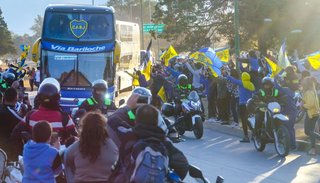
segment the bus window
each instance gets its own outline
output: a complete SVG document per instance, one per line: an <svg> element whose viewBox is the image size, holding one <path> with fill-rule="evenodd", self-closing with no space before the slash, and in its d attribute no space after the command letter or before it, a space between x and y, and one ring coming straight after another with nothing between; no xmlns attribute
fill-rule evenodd
<svg viewBox="0 0 320 183"><path fill-rule="evenodd" d="M70 22L73 18L77 18L75 14L59 13L52 13L47 15L45 23L45 29L49 31L44 32L44 38L54 39L61 40L69 41L76 40L72 35L70 28Z"/></svg>

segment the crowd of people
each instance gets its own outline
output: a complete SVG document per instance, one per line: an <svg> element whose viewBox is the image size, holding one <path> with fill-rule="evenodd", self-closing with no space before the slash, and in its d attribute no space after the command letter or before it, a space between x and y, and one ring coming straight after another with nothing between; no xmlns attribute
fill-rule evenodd
<svg viewBox="0 0 320 183"><path fill-rule="evenodd" d="M174 101L176 105L175 114L181 113L179 106L179 100L186 97L191 90L195 90L208 101L207 116L209 122L216 122L238 128L241 120L244 135L240 142L251 142L248 133L248 115L256 110L248 110L248 101L261 102L267 103L274 100L282 105L283 112L289 119L287 125L290 135L292 150L297 148L294 128L298 111L294 95L300 89L303 95L301 105L307 112L305 120L305 132L311 139L311 148L308 154L315 155L315 142L318 137L314 132L320 113L318 94L319 82L306 70L300 70L294 65L285 68L283 72L271 78L261 67L261 60L252 50L247 58L237 59L238 62L246 63L247 67L241 67L241 73L236 68L232 61L222 67L220 77L214 77L209 69L191 59L179 57L169 62L169 67L161 63L153 66L150 81L138 70L137 75L131 75L140 82L141 87L134 89L126 103L125 107L117 108L112 100L104 99L108 88L106 81L100 80L93 82L92 96L83 102L75 116L81 118L79 122L62 110L59 104L60 96L60 83L53 78L47 78L41 84L34 69L28 69L28 75L31 86L34 82L39 83L37 95L34 102L34 106L23 96L19 95L20 82L14 81L5 89L0 107L0 147L6 151L10 161L16 161L19 155L23 155L24 169L23 182L55 182L59 177L66 182L84 183L89 182L143 182L151 179L155 182L162 182L166 179L168 170L173 170L182 179L186 178L189 168L188 161L184 154L174 146L166 136L168 132L165 122L159 109L162 103L168 101ZM263 113L255 112L258 129L262 126ZM165 94L165 100L158 95L163 87ZM105 116L108 110L116 111L111 115ZM151 155L154 161L145 161ZM58 153L64 148L63 154ZM151 168L156 165L156 169Z"/></svg>

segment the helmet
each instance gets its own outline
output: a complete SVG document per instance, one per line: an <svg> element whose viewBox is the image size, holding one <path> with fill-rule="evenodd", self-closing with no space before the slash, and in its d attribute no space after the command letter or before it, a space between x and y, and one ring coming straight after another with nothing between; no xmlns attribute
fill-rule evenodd
<svg viewBox="0 0 320 183"><path fill-rule="evenodd" d="M45 106L43 107L53 108L58 106L59 105L60 95L59 89L55 84L51 83L45 83L40 86L42 87L39 87L38 94L40 101L41 105Z"/></svg>
<svg viewBox="0 0 320 183"><path fill-rule="evenodd" d="M139 100L138 98L138 103L143 103L150 104L151 102L152 95L150 90L146 88L142 87L139 87L135 88L132 92L132 94L136 94L140 95Z"/></svg>
<svg viewBox="0 0 320 183"><path fill-rule="evenodd" d="M39 87L39 89L44 85L49 83L54 85L58 90L59 93L60 91L60 86L59 82L54 78L51 77L44 79L41 83Z"/></svg>
<svg viewBox="0 0 320 183"><path fill-rule="evenodd" d="M15 75L14 74L9 72L5 72L4 74L3 72L3 79L9 84L7 85L11 85L15 80Z"/></svg>
<svg viewBox="0 0 320 183"><path fill-rule="evenodd" d="M186 86L188 83L188 77L186 75L182 74L181 73L178 77L178 84L181 86Z"/></svg>
<svg viewBox="0 0 320 183"><path fill-rule="evenodd" d="M95 99L104 100L106 98L106 94L107 92L108 86L106 81L102 79L99 79L97 80L92 83L93 90L92 91L93 96Z"/></svg>
<svg viewBox="0 0 320 183"><path fill-rule="evenodd" d="M162 114L163 114L168 117L171 116L173 116L175 111L175 109L173 105L169 103L164 103L161 108L161 110Z"/></svg>
<svg viewBox="0 0 320 183"><path fill-rule="evenodd" d="M92 84L93 89L104 90L106 91L108 89L108 85L106 81L102 79L97 79L99 80L94 81Z"/></svg>
<svg viewBox="0 0 320 183"><path fill-rule="evenodd" d="M262 80L262 85L268 85L273 87L274 85L274 80L270 77L264 77Z"/></svg>

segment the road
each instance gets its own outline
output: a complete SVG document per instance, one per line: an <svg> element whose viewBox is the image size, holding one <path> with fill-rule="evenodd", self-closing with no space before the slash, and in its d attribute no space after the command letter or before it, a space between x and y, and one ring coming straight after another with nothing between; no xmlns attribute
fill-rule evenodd
<svg viewBox="0 0 320 183"><path fill-rule="evenodd" d="M193 164L201 168L207 178L212 182L216 181L216 176L219 175L225 178L225 183L246 183L250 182L254 183L258 182L269 183L286 183L290 182L303 183L320 183L320 160L319 156L315 157L311 157L304 152L295 152L289 155L285 158L278 157L275 151L273 144L269 144L264 152L256 152L252 143L240 144L238 138L220 133L206 128L204 137L200 140L195 139L192 133L186 133L184 137L186 141L175 145L184 152L191 164ZM186 182L193 182L191 178L187 178Z"/></svg>
<svg viewBox="0 0 320 183"><path fill-rule="evenodd" d="M252 143L239 143L239 138L217 132L211 129L206 129L203 138L199 140L195 139L193 133L186 132L185 137L185 141L174 145L184 152L191 164L200 167L204 174L211 182L215 181L217 175L224 177L226 183L246 183L250 182L254 183L258 182L269 183L286 183L291 182L302 183L320 183L320 156L312 157L303 152L296 152L292 153L285 158L278 157L275 151L273 144L269 144L264 152L256 152ZM128 92L124 93L118 97L126 99L129 94ZM188 177L185 181L189 183L194 181ZM36 94L32 91L31 98Z"/></svg>

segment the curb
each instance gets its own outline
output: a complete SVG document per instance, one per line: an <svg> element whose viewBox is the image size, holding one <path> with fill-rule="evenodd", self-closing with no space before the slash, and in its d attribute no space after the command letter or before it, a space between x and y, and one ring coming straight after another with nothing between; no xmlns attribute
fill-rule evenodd
<svg viewBox="0 0 320 183"><path fill-rule="evenodd" d="M243 137L243 131L240 127L240 129L233 128L228 125L222 125L219 123L205 121L204 126L207 129L213 130L218 132L241 138ZM297 138L296 142L297 142L298 151L308 151L310 148L310 142L303 140L298 140ZM320 149L320 143L316 144L316 149L319 155ZM251 132L249 129L249 136L251 136Z"/></svg>

